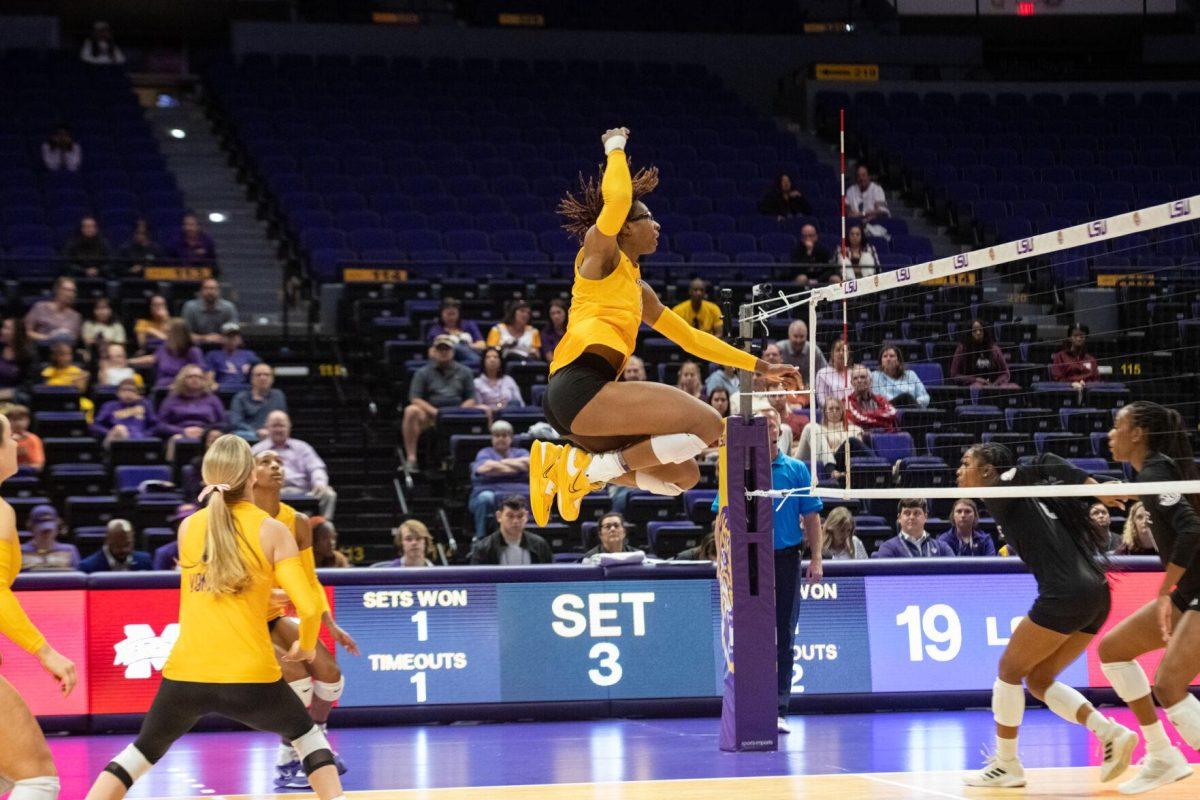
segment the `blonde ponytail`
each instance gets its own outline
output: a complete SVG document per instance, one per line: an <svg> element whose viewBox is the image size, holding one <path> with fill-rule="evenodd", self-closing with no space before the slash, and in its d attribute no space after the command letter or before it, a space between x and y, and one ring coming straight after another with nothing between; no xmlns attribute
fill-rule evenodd
<svg viewBox="0 0 1200 800"><path fill-rule="evenodd" d="M208 521L201 563L205 566L204 583L206 590L218 594L237 594L247 588L253 578L244 560L237 540L245 540L245 534L238 529L229 507L230 501L242 498L253 470L254 461L249 445L240 437L228 434L218 438L207 451L202 464L202 474L206 487L205 494L211 494L208 503Z"/></svg>

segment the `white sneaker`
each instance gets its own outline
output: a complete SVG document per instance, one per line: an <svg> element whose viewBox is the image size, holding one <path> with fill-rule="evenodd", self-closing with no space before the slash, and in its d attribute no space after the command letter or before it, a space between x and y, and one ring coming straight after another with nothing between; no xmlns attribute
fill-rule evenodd
<svg viewBox="0 0 1200 800"><path fill-rule="evenodd" d="M1113 732L1107 739L1101 740L1103 751L1100 780L1107 783L1120 775L1129 767L1133 751L1139 741L1139 735L1133 731L1110 720L1113 727Z"/></svg>
<svg viewBox="0 0 1200 800"><path fill-rule="evenodd" d="M784 717L781 716L777 718L777 729L780 734L791 734L791 728Z"/></svg>
<svg viewBox="0 0 1200 800"><path fill-rule="evenodd" d="M1023 767L1018 759L1006 761L993 754L989 756L987 762L983 768L977 772L963 777L965 785L973 787L1004 788L1024 787L1026 783Z"/></svg>
<svg viewBox="0 0 1200 800"><path fill-rule="evenodd" d="M1193 771L1191 766L1178 748L1172 746L1169 751L1153 756L1148 755L1142 759L1140 771L1136 777L1119 785L1117 790L1123 794L1140 794L1190 777Z"/></svg>

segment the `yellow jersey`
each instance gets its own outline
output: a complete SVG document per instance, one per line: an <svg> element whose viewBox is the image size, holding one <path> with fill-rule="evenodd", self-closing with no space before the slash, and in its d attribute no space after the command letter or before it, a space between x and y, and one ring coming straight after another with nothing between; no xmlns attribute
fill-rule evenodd
<svg viewBox="0 0 1200 800"><path fill-rule="evenodd" d="M205 568L201 563L207 532L209 508L202 509L183 521L180 538L179 561L182 571L178 638L163 669L163 677L178 681L217 683L269 683L279 680L282 674L265 621L268 615L270 592L276 581L275 571L261 548L260 529L268 514L248 501L231 503L230 509L238 532L239 549L253 579L246 589L234 596L205 591L203 584Z"/></svg>
<svg viewBox="0 0 1200 800"><path fill-rule="evenodd" d="M19 541L15 535L11 538L0 542L0 633L31 654L37 653L46 643L46 639L32 623L20 605L11 589L12 584L21 569L22 557Z"/></svg>
<svg viewBox="0 0 1200 800"><path fill-rule="evenodd" d="M723 316L718 306L713 302L703 299L699 310L693 309L690 298L674 306L672 310L691 326L706 333L716 336L723 321Z"/></svg>
<svg viewBox="0 0 1200 800"><path fill-rule="evenodd" d="M319 582L315 570L315 559L310 541L308 546L300 549L300 560L313 591L317 594L324 611L329 611L328 601L324 589ZM281 502L278 513L273 518L285 525L297 541L298 548L300 544L296 525L297 513L293 507ZM268 621L280 618L286 615L285 609L276 609L268 616Z"/></svg>
<svg viewBox="0 0 1200 800"><path fill-rule="evenodd" d="M603 345L622 354L623 358L619 374L636 346L638 330L642 320L642 288L640 284L640 269L622 251L616 269L606 277L596 280L584 278L578 271L584 257L582 248L575 258L574 278L567 330L555 350L554 357L549 369L550 375L575 360L591 345Z"/></svg>

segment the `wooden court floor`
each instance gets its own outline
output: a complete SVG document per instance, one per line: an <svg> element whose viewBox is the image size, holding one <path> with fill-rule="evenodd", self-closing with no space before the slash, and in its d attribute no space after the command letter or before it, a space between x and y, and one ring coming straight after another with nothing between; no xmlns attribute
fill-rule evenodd
<svg viewBox="0 0 1200 800"><path fill-rule="evenodd" d="M756 777L455 788L346 792L347 800L728 800L742 797L757 800L930 800L937 797L953 800L990 800L994 798L1027 798L1031 800L1050 800L1058 798L1124 797L1115 790L1118 783L1137 774L1134 766L1120 780L1107 784L1098 783L1096 767L1027 769L1028 784L1026 788L987 790L962 786L962 772L897 773ZM1194 800L1200 797L1200 777L1193 777L1143 795L1147 800ZM263 795L201 795L187 800L294 800L316 796L292 793ZM177 797L155 800L185 800Z"/></svg>

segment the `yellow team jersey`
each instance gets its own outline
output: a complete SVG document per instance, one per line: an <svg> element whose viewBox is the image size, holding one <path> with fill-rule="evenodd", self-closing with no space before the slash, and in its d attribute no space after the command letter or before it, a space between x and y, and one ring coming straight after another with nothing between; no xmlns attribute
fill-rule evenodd
<svg viewBox="0 0 1200 800"><path fill-rule="evenodd" d="M279 513L273 518L285 525L298 543L298 535L296 529L296 510L285 503L280 503ZM277 608L268 614L268 621L280 618L286 615L285 609Z"/></svg>
<svg viewBox="0 0 1200 800"><path fill-rule="evenodd" d="M577 359L590 345L603 345L623 354L623 360L618 373L623 371L625 362L634 351L642 315L642 288L639 284L640 270L622 251L616 269L606 277L596 280L584 278L578 271L583 258L582 248L575 258L575 271L567 330L557 347L549 370L551 374Z"/></svg>
<svg viewBox="0 0 1200 800"><path fill-rule="evenodd" d="M15 535L11 538L0 542L0 633L31 654L41 649L46 643L46 639L32 623L20 605L11 589L12 584L21 568L22 556L19 542Z"/></svg>
<svg viewBox="0 0 1200 800"><path fill-rule="evenodd" d="M267 683L279 680L282 675L266 623L271 589L276 583L275 572L260 545L261 523L270 516L250 502L240 501L232 504L230 509L239 533L239 548L252 576L251 585L236 595L217 594L203 590L204 568L200 563L204 549L209 512L206 507L185 520L180 538L179 561L182 571L178 638L163 669L163 677L178 681L217 683Z"/></svg>
<svg viewBox="0 0 1200 800"><path fill-rule="evenodd" d="M686 300L674 306L672 310L694 328L713 335L718 335L718 330L723 320L723 316L718 306L713 302L706 300L701 301L701 306L699 310L693 308L690 300Z"/></svg>

